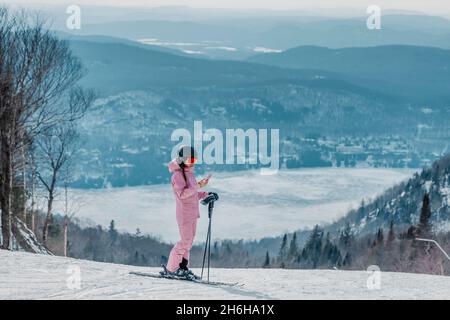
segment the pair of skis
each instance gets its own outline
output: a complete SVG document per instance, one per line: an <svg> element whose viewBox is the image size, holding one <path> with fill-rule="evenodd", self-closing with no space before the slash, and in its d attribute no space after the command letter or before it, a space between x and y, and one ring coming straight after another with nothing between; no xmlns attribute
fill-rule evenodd
<svg viewBox="0 0 450 320"><path fill-rule="evenodd" d="M231 287L238 286L243 286L238 283L237 282L233 283L210 281L203 280L197 277L187 278L189 277L181 277L165 272L158 274L142 272L135 272L133 271L129 273L132 275L147 277L165 279L174 280L178 280L187 281L195 283L208 285L215 286L227 286Z"/></svg>

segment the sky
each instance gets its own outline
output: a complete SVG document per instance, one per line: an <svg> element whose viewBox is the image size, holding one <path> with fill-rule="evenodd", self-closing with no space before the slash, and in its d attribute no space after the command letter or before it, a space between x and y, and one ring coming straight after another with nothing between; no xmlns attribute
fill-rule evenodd
<svg viewBox="0 0 450 320"><path fill-rule="evenodd" d="M370 5L377 5L384 9L394 9L410 11L417 11L429 14L440 15L450 15L450 0L68 0L0 0L0 2L11 4L31 4L44 3L56 5L67 4L87 5L124 6L130 7L137 6L151 7L176 5L203 8L223 8L242 9L246 8L278 10L306 10L314 9L328 10L332 9L345 10L348 8L356 8L362 10Z"/></svg>

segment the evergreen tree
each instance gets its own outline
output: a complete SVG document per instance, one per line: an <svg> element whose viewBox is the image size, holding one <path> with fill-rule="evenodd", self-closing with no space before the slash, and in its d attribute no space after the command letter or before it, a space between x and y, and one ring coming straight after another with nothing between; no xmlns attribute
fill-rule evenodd
<svg viewBox="0 0 450 320"><path fill-rule="evenodd" d="M418 232L418 228L415 226L410 226L407 231L404 235L403 237L404 239L408 239L410 240L415 239L416 235Z"/></svg>
<svg viewBox="0 0 450 320"><path fill-rule="evenodd" d="M335 253L333 259L334 263L334 267L335 266L339 268L342 266L342 255L340 251L336 246L335 249Z"/></svg>
<svg viewBox="0 0 450 320"><path fill-rule="evenodd" d="M433 169L433 173L432 178L433 186L438 187L439 187L440 183L440 166L437 164Z"/></svg>
<svg viewBox="0 0 450 320"><path fill-rule="evenodd" d="M225 248L225 254L229 256L232 254L232 249L230 241L226 241Z"/></svg>
<svg viewBox="0 0 450 320"><path fill-rule="evenodd" d="M289 257L294 257L298 255L297 237L296 233L294 233L293 237L290 243L289 252Z"/></svg>
<svg viewBox="0 0 450 320"><path fill-rule="evenodd" d="M394 227L394 223L391 219L389 231L386 243L386 247L391 248L392 246L392 244L395 240L396 239Z"/></svg>
<svg viewBox="0 0 450 320"><path fill-rule="evenodd" d="M113 220L111 220L108 232L109 236L111 240L111 244L114 244L118 237L118 232L115 227L115 221Z"/></svg>
<svg viewBox="0 0 450 320"><path fill-rule="evenodd" d="M419 231L419 235L423 237L430 237L432 228L430 220L431 216L430 199L428 192L424 195L423 202L421 212L419 220L419 227L418 225Z"/></svg>
<svg viewBox="0 0 450 320"><path fill-rule="evenodd" d="M430 198L428 193L426 193L423 198L423 202L419 219L419 223L417 227L412 227L413 231L413 235L412 239L418 237L427 238L431 238L432 234L432 227L430 222L431 214L430 202ZM411 268L417 272L423 272L423 268L430 263L430 252L434 250L426 243L418 241L413 241L411 253L409 258L412 263Z"/></svg>
<svg viewBox="0 0 450 320"><path fill-rule="evenodd" d="M322 253L322 249L323 231L317 224L311 233L310 237L304 248L302 252L302 259L306 267L314 268L315 270L319 265Z"/></svg>
<svg viewBox="0 0 450 320"><path fill-rule="evenodd" d="M352 262L352 258L350 252L347 252L344 258L342 265L346 267L350 267Z"/></svg>
<svg viewBox="0 0 450 320"><path fill-rule="evenodd" d="M147 264L148 266L148 260L144 254L141 254L141 257L142 265L146 266Z"/></svg>
<svg viewBox="0 0 450 320"><path fill-rule="evenodd" d="M287 234L284 234L280 248L279 254L279 258L280 262L284 261L285 257L286 257L287 245Z"/></svg>
<svg viewBox="0 0 450 320"><path fill-rule="evenodd" d="M359 209L357 211L357 220L359 220L363 219L366 215L366 205L364 200L364 198L361 202Z"/></svg>
<svg viewBox="0 0 450 320"><path fill-rule="evenodd" d="M377 245L383 245L384 243L384 232L382 228L379 228L376 235L376 241Z"/></svg>
<svg viewBox="0 0 450 320"><path fill-rule="evenodd" d="M213 250L213 254L212 252L213 256L215 256L217 259L219 256L219 245L218 241L215 241L214 243Z"/></svg>
<svg viewBox="0 0 450 320"><path fill-rule="evenodd" d="M135 233L135 237L138 238L139 238L143 235L142 234L139 228L137 228Z"/></svg>
<svg viewBox="0 0 450 320"><path fill-rule="evenodd" d="M323 247L322 253L321 260L320 264L322 265L333 266L333 261L332 263L334 251L334 246L332 242L331 241L329 232L328 231L325 240L325 244Z"/></svg>
<svg viewBox="0 0 450 320"><path fill-rule="evenodd" d="M266 255L264 265L263 263L263 268L269 268L270 266L270 258L269 253L270 252L266 251Z"/></svg>
<svg viewBox="0 0 450 320"><path fill-rule="evenodd" d="M340 245L344 247L348 247L350 244L353 238L352 231L350 224L347 222L345 227L343 231L341 232L339 240Z"/></svg>

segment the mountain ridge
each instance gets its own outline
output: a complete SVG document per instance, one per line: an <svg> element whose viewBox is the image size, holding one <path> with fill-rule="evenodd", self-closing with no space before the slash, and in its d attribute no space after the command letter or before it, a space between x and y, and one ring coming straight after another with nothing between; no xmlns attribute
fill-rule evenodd
<svg viewBox="0 0 450 320"><path fill-rule="evenodd" d="M404 99L421 103L444 104L450 102L450 95L447 90L450 85L450 50L434 47L429 47L405 45L383 45L383 46L335 48L331 48L316 46L300 46L278 53L261 54L250 57L247 61L283 67L301 69L306 67L315 68L348 76L347 81L373 88L378 91L402 97Z"/></svg>

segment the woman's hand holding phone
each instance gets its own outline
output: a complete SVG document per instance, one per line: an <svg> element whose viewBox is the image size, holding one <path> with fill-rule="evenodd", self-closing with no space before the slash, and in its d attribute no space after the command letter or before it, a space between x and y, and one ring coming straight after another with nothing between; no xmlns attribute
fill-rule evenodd
<svg viewBox="0 0 450 320"><path fill-rule="evenodd" d="M205 178L203 179L198 182L199 187L201 188L207 185L212 175L210 174Z"/></svg>

